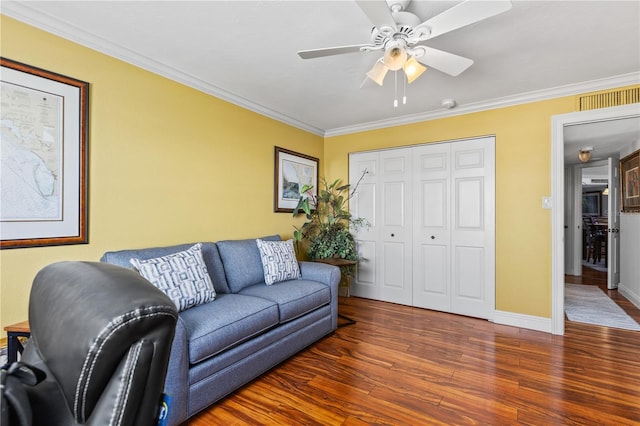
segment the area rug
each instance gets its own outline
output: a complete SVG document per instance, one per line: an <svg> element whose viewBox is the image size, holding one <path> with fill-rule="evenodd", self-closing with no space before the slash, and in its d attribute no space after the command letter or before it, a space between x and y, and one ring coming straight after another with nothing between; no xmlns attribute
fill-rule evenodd
<svg viewBox="0 0 640 426"><path fill-rule="evenodd" d="M582 261L582 266L586 267L602 272L607 272L607 268L603 259L601 261L594 264L585 260Z"/></svg>
<svg viewBox="0 0 640 426"><path fill-rule="evenodd" d="M630 330L640 331L640 325L612 300L600 289L596 286L575 284L565 284L565 312L569 320L579 322Z"/></svg>

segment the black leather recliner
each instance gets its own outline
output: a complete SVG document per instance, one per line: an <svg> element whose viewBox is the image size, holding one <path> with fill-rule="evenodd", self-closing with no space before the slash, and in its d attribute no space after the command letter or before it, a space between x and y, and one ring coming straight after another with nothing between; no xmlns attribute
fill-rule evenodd
<svg viewBox="0 0 640 426"><path fill-rule="evenodd" d="M47 376L44 381L33 387L26 387L35 425L131 425L140 426L157 424L168 360L177 318L176 308L169 298L134 271L111 265L93 262L59 262L46 267L37 274L30 294L29 313L31 336L24 350L22 361L44 371Z"/></svg>

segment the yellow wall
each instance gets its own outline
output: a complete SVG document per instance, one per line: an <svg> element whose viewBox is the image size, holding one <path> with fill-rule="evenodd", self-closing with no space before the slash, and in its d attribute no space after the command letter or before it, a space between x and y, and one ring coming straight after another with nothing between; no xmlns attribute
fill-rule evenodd
<svg viewBox="0 0 640 426"><path fill-rule="evenodd" d="M0 327L27 319L28 298L33 277L44 265L61 260L97 260L107 250L256 236L276 233L291 237L294 222L290 214L273 212L273 179L274 145L305 153L323 159L323 138L267 118L107 56L0 15L1 35L0 53L4 57L90 82L89 191L89 245L82 245L2 250L0 254Z"/></svg>

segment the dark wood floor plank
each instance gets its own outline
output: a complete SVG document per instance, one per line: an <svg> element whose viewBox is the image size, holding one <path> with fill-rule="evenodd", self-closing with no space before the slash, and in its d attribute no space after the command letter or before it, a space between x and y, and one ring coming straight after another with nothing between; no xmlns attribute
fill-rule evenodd
<svg viewBox="0 0 640 426"><path fill-rule="evenodd" d="M487 321L353 297L340 299L340 312L358 321L353 325L343 327L193 418L187 424L194 426L276 424L299 425L342 425L346 426L423 424L436 425L640 425L640 333L567 321L564 336L494 324ZM630 303L626 308L634 318L640 318L640 311Z"/></svg>

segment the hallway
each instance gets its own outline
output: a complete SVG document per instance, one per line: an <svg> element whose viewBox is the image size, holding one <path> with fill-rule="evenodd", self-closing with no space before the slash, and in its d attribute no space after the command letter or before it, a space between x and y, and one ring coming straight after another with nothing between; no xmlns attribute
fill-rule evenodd
<svg viewBox="0 0 640 426"><path fill-rule="evenodd" d="M582 270L582 276L565 275L565 283L589 285L596 285L616 303L631 317L640 324L640 310L623 296L616 290L607 290L607 274L606 270L600 271L583 265Z"/></svg>

